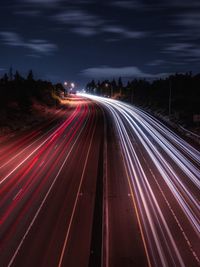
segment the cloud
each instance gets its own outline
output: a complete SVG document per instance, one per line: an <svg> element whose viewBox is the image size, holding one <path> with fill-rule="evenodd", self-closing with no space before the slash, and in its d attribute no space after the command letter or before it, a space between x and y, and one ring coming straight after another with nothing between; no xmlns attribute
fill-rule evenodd
<svg viewBox="0 0 200 267"><path fill-rule="evenodd" d="M181 14L177 16L177 24L182 26L191 28L193 30L198 28L199 30L200 26L200 13L198 12L190 12L192 13L187 13Z"/></svg>
<svg viewBox="0 0 200 267"><path fill-rule="evenodd" d="M155 78L169 75L166 73L152 74L146 73L140 70L138 67L134 66L118 67L101 66L99 67L95 67L86 69L81 72L81 75L92 78L99 79L103 79L110 78L108 79L120 77L125 78Z"/></svg>
<svg viewBox="0 0 200 267"><path fill-rule="evenodd" d="M164 38L182 38L186 37L186 34L182 32L167 32L159 34L158 33L157 37Z"/></svg>
<svg viewBox="0 0 200 267"><path fill-rule="evenodd" d="M133 1L129 0L119 1L121 0L117 1L113 1L111 4L111 5L121 8L131 9L135 9L142 8L144 6L140 1L134 0Z"/></svg>
<svg viewBox="0 0 200 267"><path fill-rule="evenodd" d="M82 10L70 10L66 11L56 15L55 18L57 21L62 23L65 24L79 26L89 27L93 27L101 25L104 22L98 16L94 15L92 15Z"/></svg>
<svg viewBox="0 0 200 267"><path fill-rule="evenodd" d="M75 27L77 28L73 28L71 31L77 34L88 37L91 36L96 35L98 33L94 28L90 27Z"/></svg>
<svg viewBox="0 0 200 267"><path fill-rule="evenodd" d="M149 66L153 66L151 67L158 66L165 64L167 62L165 60L157 59L152 61L146 64Z"/></svg>
<svg viewBox="0 0 200 267"><path fill-rule="evenodd" d="M41 55L32 53L33 54L28 54L25 56L37 59L41 58Z"/></svg>
<svg viewBox="0 0 200 267"><path fill-rule="evenodd" d="M122 37L124 38L137 39L145 37L147 34L146 32L138 31L132 31L125 28L121 26L110 25L106 25L107 22L97 15L91 14L82 10L69 10L58 14L54 17L58 22L71 26L71 32L84 36L91 36L99 34L106 33L116 35L121 38L117 38L119 41Z"/></svg>
<svg viewBox="0 0 200 267"><path fill-rule="evenodd" d="M56 45L45 40L35 39L24 41L17 33L13 32L0 32L0 38L2 39L3 43L9 46L15 46L27 48L35 52L42 54L50 54L56 50L57 50L57 46Z"/></svg>
<svg viewBox="0 0 200 267"><path fill-rule="evenodd" d="M131 31L119 26L107 26L103 28L103 31L107 33L116 34L121 36L125 38L129 38L138 39L145 37L146 37L147 33L146 32L138 31Z"/></svg>
<svg viewBox="0 0 200 267"><path fill-rule="evenodd" d="M23 16L34 17L41 15L41 11L39 10L19 10L21 11L16 11L14 14L22 16L21 15Z"/></svg>
<svg viewBox="0 0 200 267"><path fill-rule="evenodd" d="M32 40L33 41L29 41L31 42L25 44L25 47L29 48L35 51L36 52L44 54L50 54L56 50L57 50L57 46L55 44L47 42L46 40L40 42Z"/></svg>
<svg viewBox="0 0 200 267"><path fill-rule="evenodd" d="M189 0L191 1L185 0L165 0L167 5L169 5L181 8L193 8L200 7L200 3L199 0Z"/></svg>
<svg viewBox="0 0 200 267"><path fill-rule="evenodd" d="M20 37L17 33L13 32L0 32L0 36L5 44L13 46L21 46L22 42L21 38Z"/></svg>
<svg viewBox="0 0 200 267"><path fill-rule="evenodd" d="M200 57L200 49L198 45L197 44L187 43L174 43L169 45L165 48L164 53L170 53L174 55L172 56L175 56L183 58L183 60L188 61L199 61Z"/></svg>
<svg viewBox="0 0 200 267"><path fill-rule="evenodd" d="M22 0L22 1L27 3L36 4L49 5L50 3L50 5L59 3L60 2L62 1L60 0Z"/></svg>
<svg viewBox="0 0 200 267"><path fill-rule="evenodd" d="M188 49L191 49L193 45L188 43L172 43L174 44L170 44L165 50L171 52L176 52L180 51L184 52L182 51L186 52L190 50Z"/></svg>

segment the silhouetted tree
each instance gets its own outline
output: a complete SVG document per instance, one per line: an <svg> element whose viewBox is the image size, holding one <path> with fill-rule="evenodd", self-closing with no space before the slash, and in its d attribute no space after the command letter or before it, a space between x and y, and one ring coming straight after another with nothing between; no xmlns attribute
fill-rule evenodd
<svg viewBox="0 0 200 267"><path fill-rule="evenodd" d="M9 77L8 77L7 73L5 73L2 79L2 81L4 84L8 82Z"/></svg>
<svg viewBox="0 0 200 267"><path fill-rule="evenodd" d="M27 76L27 80L29 81L33 81L34 79L33 72L34 71L30 70Z"/></svg>
<svg viewBox="0 0 200 267"><path fill-rule="evenodd" d="M14 76L14 78L15 82L19 82L23 80L22 76L20 75L18 71L17 70Z"/></svg>
<svg viewBox="0 0 200 267"><path fill-rule="evenodd" d="M12 81L13 79L13 72L12 65L9 70L9 80Z"/></svg>
<svg viewBox="0 0 200 267"><path fill-rule="evenodd" d="M121 77L118 79L118 85L119 89L123 87L123 85Z"/></svg>

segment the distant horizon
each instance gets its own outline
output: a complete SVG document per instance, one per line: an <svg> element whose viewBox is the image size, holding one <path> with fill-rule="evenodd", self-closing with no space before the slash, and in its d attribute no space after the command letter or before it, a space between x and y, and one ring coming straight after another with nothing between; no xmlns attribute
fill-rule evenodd
<svg viewBox="0 0 200 267"><path fill-rule="evenodd" d="M121 75L114 77L109 76L111 77L100 78L96 77L97 78L91 78L93 77L87 79L84 84L80 84L75 80L68 80L66 79L61 81L61 80L50 79L45 75L40 74L34 71L34 69L29 69L25 71L21 72L18 68L9 67L6 71L6 69L0 69L0 78L2 78L6 73L9 76L10 69L12 68L13 74L13 76L17 70L23 78L26 78L30 70L31 72L32 70L35 80L41 80L50 82L54 84L60 83L64 85L65 82L67 81L71 83L75 83L76 85L76 90L80 90L84 89L87 85L87 84L93 80L96 82L100 81L101 82L105 81L106 80L110 81L115 80L117 81L120 77L121 78L123 83L126 83L135 79L140 80L145 80L150 82L153 81L160 79L164 79L177 74L183 74L181 75L190 74L191 72L192 76L194 76L200 74L200 70L199 72L188 71L182 72L178 72L162 74L161 76L153 75L149 77L147 76L123 77L123 75Z"/></svg>

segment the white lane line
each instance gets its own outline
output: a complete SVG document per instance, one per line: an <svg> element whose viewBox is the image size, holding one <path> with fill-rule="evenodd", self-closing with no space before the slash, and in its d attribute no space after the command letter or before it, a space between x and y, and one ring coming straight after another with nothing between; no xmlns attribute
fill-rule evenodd
<svg viewBox="0 0 200 267"><path fill-rule="evenodd" d="M24 242L31 229L37 218L48 197L54 186L63 168L71 153L78 140L86 124L87 120L86 119L84 126L84 127L82 127L70 150L67 155L56 176L52 183L43 200L33 218L30 224L22 238L11 259L9 262L7 267L11 267L16 257Z"/></svg>
<svg viewBox="0 0 200 267"><path fill-rule="evenodd" d="M17 157L20 155L29 148L33 145L40 140L51 131L57 127L57 125L56 125L53 127L37 139L33 142L18 153L10 159L5 163L4 164L0 166L0 169L6 166L7 165Z"/></svg>
<svg viewBox="0 0 200 267"><path fill-rule="evenodd" d="M59 130L59 129L63 127L63 126L66 122L66 121L62 123L50 136L46 138L44 142L43 142L34 150L21 162L11 171L3 178L2 179L0 182L0 185L12 174L25 162L38 150L50 139L54 137L55 133L56 135L57 133ZM57 127L56 125L54 128Z"/></svg>
<svg viewBox="0 0 200 267"><path fill-rule="evenodd" d="M108 177L107 154L107 123L104 111L102 109L104 116L104 156L103 183L103 215L102 222L103 220L102 235L102 262L102 267L109 267L109 217L108 198Z"/></svg>
<svg viewBox="0 0 200 267"><path fill-rule="evenodd" d="M13 200L14 201L21 192L22 191L22 187L14 197Z"/></svg>
<svg viewBox="0 0 200 267"><path fill-rule="evenodd" d="M43 165L45 161L42 161L39 166L39 167L43 167L41 166Z"/></svg>
<svg viewBox="0 0 200 267"><path fill-rule="evenodd" d="M123 146L121 146L121 155L123 162L126 175L128 183L129 188L131 193L131 198L134 210L135 210L136 216L138 223L141 236L142 242L144 247L145 255L146 253L148 267L152 267L152 265L149 252L148 249L147 243L145 237L144 231L142 225L142 223L140 217L139 212L136 201L136 196L134 194L131 183L131 178L130 178L126 164L126 159L124 155L122 149L123 151Z"/></svg>
<svg viewBox="0 0 200 267"><path fill-rule="evenodd" d="M86 157L83 170L77 193L75 201L72 212L66 234L62 250L58 265L58 267L61 267L62 265L63 260L65 252L69 237L69 235L71 228L75 212L77 206L78 200L80 194L81 186L82 188L83 179L85 174L87 163L88 165L88 160L92 144L94 135L96 128L96 123L95 126L93 129L93 130L89 146Z"/></svg>

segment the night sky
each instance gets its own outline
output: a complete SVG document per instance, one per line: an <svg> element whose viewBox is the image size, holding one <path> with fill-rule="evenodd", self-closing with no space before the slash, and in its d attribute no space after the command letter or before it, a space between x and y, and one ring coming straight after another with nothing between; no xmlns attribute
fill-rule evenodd
<svg viewBox="0 0 200 267"><path fill-rule="evenodd" d="M191 71L196 74L200 69L200 0L190 0L142 0L109 0L105 1L85 0L1 0L0 5L0 76L12 66L14 70L18 69L24 76L31 68L38 78L48 79L54 82L73 81L80 87L93 78L97 79L110 78L121 76L125 79L137 77L148 78L154 78L170 73Z"/></svg>

